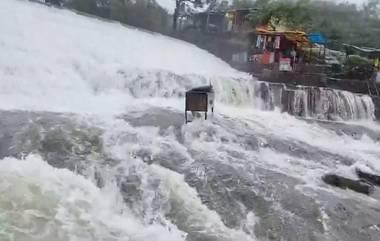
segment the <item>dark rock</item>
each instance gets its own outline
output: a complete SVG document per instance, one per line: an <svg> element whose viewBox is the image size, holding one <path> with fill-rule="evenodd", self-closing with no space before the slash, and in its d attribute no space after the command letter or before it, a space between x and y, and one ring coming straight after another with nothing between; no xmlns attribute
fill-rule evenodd
<svg viewBox="0 0 380 241"><path fill-rule="evenodd" d="M359 178L363 180L367 181L375 185L380 186L380 177L379 175L375 175L373 174L367 173L359 169L356 169L356 172Z"/></svg>
<svg viewBox="0 0 380 241"><path fill-rule="evenodd" d="M343 177L333 174L327 174L322 177L322 179L325 183L344 189L350 189L356 192L362 193L368 195L374 192L374 186L366 182L364 182L360 180L354 180Z"/></svg>
<svg viewBox="0 0 380 241"><path fill-rule="evenodd" d="M295 86L287 84L279 83L259 82L255 87L254 95L262 100L262 104L261 108L265 110L272 110L277 109L295 116L324 120L345 120L368 119L372 119L373 117L372 104L367 101L368 96L358 95L353 92L351 93L331 88L324 88L312 86ZM380 117L380 98L377 103L375 97L373 97L373 102L376 108L375 115L378 120Z"/></svg>
<svg viewBox="0 0 380 241"><path fill-rule="evenodd" d="M103 151L103 145L101 137L102 130L77 121L72 120L74 116L64 114L45 112L4 111L0 111L0 159L8 156L17 158L21 158L30 154L39 154L43 159L56 168L65 168L80 173L85 170L90 160L98 159L101 160L104 158Z"/></svg>
<svg viewBox="0 0 380 241"><path fill-rule="evenodd" d="M374 96L372 96L372 100L374 104L375 108L375 116L377 120L380 120L380 97Z"/></svg>

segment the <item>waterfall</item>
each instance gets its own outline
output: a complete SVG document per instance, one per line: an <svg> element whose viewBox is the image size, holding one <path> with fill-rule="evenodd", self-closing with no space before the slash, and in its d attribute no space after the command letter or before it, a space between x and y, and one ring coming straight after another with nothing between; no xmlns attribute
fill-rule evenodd
<svg viewBox="0 0 380 241"><path fill-rule="evenodd" d="M375 118L375 107L370 96L366 95L355 94L350 92L325 88L316 87L298 86L293 88L289 88L284 84L259 82L254 83L256 100L255 101L261 103L259 107L263 110L273 110L277 108L284 112L297 116L308 118L312 118L328 120L360 120L367 119L371 120Z"/></svg>
<svg viewBox="0 0 380 241"><path fill-rule="evenodd" d="M324 185L320 179L323 174L333 172L351 177L358 166L376 173L380 172L380 129L376 123L312 123L272 111L277 110L308 118L331 119L373 119L373 103L369 97L345 92L312 87L290 88L284 85L260 82L246 74L237 72L219 59L192 45L156 34L152 34L76 14L71 12L25 1L0 0L0 100L0 241L7 241L214 241L278 241L282 240L347 241L378 241L380 224L379 195L368 197ZM216 114L207 121L200 119L184 125L185 92L189 89L210 83L214 86L216 97ZM41 35L49 42L41 41ZM256 108L269 111L264 113Z"/></svg>

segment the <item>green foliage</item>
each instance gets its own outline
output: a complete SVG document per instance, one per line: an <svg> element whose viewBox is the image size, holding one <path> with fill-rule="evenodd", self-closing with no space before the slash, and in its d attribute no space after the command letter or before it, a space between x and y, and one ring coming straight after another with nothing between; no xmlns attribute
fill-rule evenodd
<svg viewBox="0 0 380 241"><path fill-rule="evenodd" d="M380 33L380 19L365 8L359 9L356 5L345 3L337 4L330 2L313 2L314 8L312 25L306 30L313 31L317 31L322 33L331 41L336 42L347 43L362 46L375 47L380 48L380 43L379 39Z"/></svg>
<svg viewBox="0 0 380 241"><path fill-rule="evenodd" d="M235 8L251 8L255 6L255 1L251 0L233 0L232 5Z"/></svg>
<svg viewBox="0 0 380 241"><path fill-rule="evenodd" d="M308 32L319 32L325 35L329 41L329 47L335 49L340 49L341 43L347 43L362 46L380 48L380 20L379 16L380 12L380 0L370 0L360 8L353 4L346 2L337 4L335 1L312 0L256 0L254 7L260 10L250 13L250 18L253 26L260 24L268 24L274 27L280 25L293 29L302 30Z"/></svg>
<svg viewBox="0 0 380 241"><path fill-rule="evenodd" d="M346 60L344 64L344 72L347 77L351 78L362 79L366 79L370 78L373 74L374 73L374 69L368 59L355 55L350 55Z"/></svg>
<svg viewBox="0 0 380 241"><path fill-rule="evenodd" d="M161 32L167 27L168 23L168 17L166 11L165 11L157 5L149 5L149 1L143 1L141 0L134 3L125 3L116 0L111 2L111 7L110 18L134 26L154 31Z"/></svg>
<svg viewBox="0 0 380 241"><path fill-rule="evenodd" d="M96 0L70 0L66 5L70 7L79 11L88 13L92 14L96 14L97 10Z"/></svg>
<svg viewBox="0 0 380 241"><path fill-rule="evenodd" d="M356 55L352 55L348 57L345 62L345 65L350 68L353 66L365 66L370 65L370 64L369 60L360 56Z"/></svg>
<svg viewBox="0 0 380 241"><path fill-rule="evenodd" d="M282 1L257 1L259 11L253 14L251 18L252 22L256 24L269 24L273 27L280 25L293 29L297 29L301 30L306 28L310 23L312 21L311 16L311 12L310 5L308 0L302 0L294 1L288 0Z"/></svg>
<svg viewBox="0 0 380 241"><path fill-rule="evenodd" d="M249 16L252 26L269 23L274 26L281 25L293 29L302 30L308 32L319 32L325 35L329 41L328 46L333 49L340 50L341 43L346 43L361 46L380 48L380 0L369 0L360 8L353 4L347 2L337 3L333 1L319 0L234 0L232 4L234 8L256 8ZM166 11L157 5L155 0L68 0L66 5L80 11L111 19L117 20L123 23L150 30L163 33L169 33L169 26L172 20ZM180 0L183 1L198 1L196 0ZM225 5L219 8L225 9ZM207 0L212 2L215 0Z"/></svg>
<svg viewBox="0 0 380 241"><path fill-rule="evenodd" d="M125 0L70 0L67 4L67 6L76 10L119 21L126 24L153 31L163 33L169 33L169 16L166 10L160 7L155 1L149 0L139 0L135 1Z"/></svg>

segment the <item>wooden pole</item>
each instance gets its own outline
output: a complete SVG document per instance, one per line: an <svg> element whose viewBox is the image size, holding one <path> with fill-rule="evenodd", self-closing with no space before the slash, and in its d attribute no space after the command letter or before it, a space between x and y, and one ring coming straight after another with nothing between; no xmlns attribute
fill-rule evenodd
<svg viewBox="0 0 380 241"><path fill-rule="evenodd" d="M209 32L209 28L210 14L209 10L208 9L207 14L206 27L206 31Z"/></svg>
<svg viewBox="0 0 380 241"><path fill-rule="evenodd" d="M309 62L311 65L312 53L312 46L310 43L309 54Z"/></svg>
<svg viewBox="0 0 380 241"><path fill-rule="evenodd" d="M176 32L177 30L178 20L180 12L180 8L181 2L184 0L176 0L176 5L175 10L173 16L173 31Z"/></svg>

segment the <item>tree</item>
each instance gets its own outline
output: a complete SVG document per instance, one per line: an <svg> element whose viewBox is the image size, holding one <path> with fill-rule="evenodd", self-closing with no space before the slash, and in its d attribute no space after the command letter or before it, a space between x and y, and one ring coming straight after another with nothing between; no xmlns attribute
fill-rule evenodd
<svg viewBox="0 0 380 241"><path fill-rule="evenodd" d="M369 0L369 2L364 5L367 7L359 8L354 4L344 3L337 4L333 2L313 1L311 4L313 11L311 26L306 30L311 31L322 32L330 41L330 43L336 43L336 42L354 44L354 45L380 48L380 43L378 39L380 35L380 20L377 14L373 14L372 10L368 9L368 5L373 9L374 6L378 6L375 1ZM334 45L330 45L330 47L336 48L335 44Z"/></svg>
<svg viewBox="0 0 380 241"><path fill-rule="evenodd" d="M368 2L363 4L363 11L367 16L371 18L375 18L379 16L380 12L380 0L368 0Z"/></svg>
<svg viewBox="0 0 380 241"><path fill-rule="evenodd" d="M176 5L173 16L173 22L172 26L174 31L176 31L177 30L178 20L180 9L181 3L185 1L183 0L174 0L176 1Z"/></svg>
<svg viewBox="0 0 380 241"><path fill-rule="evenodd" d="M254 25L265 25L267 24L274 28L277 26L284 26L289 28L303 30L307 28L311 21L311 17L309 5L309 0L299 0L295 2L289 0L287 1L259 1L260 6L256 5L259 10L253 14L250 15L250 19Z"/></svg>
<svg viewBox="0 0 380 241"><path fill-rule="evenodd" d="M119 21L126 24L162 33L168 33L168 15L167 11L160 7L155 0L84 0L67 0L66 6L82 12L89 13L94 15Z"/></svg>
<svg viewBox="0 0 380 241"><path fill-rule="evenodd" d="M96 14L97 7L96 0L70 0L66 5L70 6L69 7L79 11L88 13L92 14Z"/></svg>
<svg viewBox="0 0 380 241"><path fill-rule="evenodd" d="M232 5L235 8L251 8L255 6L255 1L251 0L233 0Z"/></svg>
<svg viewBox="0 0 380 241"><path fill-rule="evenodd" d="M184 8L184 4L188 4L189 5L194 7L192 8L202 7L205 5L203 4L208 4L208 10L211 9L215 9L218 7L217 0L174 0L176 1L176 5L175 10L173 16L173 31L175 31L177 30L178 22L178 18L184 14L189 15L193 14L190 12L186 12L186 9Z"/></svg>
<svg viewBox="0 0 380 241"><path fill-rule="evenodd" d="M268 24L274 27L279 26L284 26L293 29L302 30L306 32L319 32L325 35L329 41L330 47L337 48L337 42L346 43L363 46L380 48L380 42L378 41L380 34L380 20L379 16L380 0L369 0L363 6L363 8L358 8L357 5L346 2L336 3L332 1L316 0L311 1L305 0L271 0L256 0L254 7L259 10L249 15L253 26L264 24Z"/></svg>

